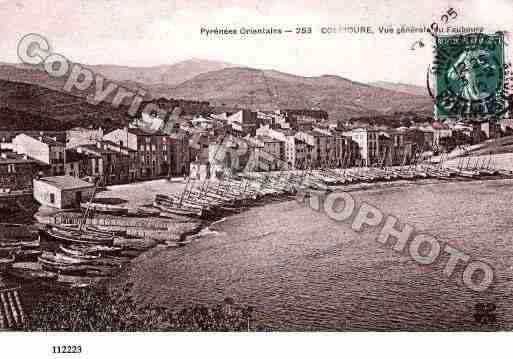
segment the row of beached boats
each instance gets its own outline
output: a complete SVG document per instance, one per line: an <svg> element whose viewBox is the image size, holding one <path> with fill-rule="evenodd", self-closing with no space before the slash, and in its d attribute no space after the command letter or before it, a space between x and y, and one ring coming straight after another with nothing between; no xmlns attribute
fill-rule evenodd
<svg viewBox="0 0 513 359"><path fill-rule="evenodd" d="M188 181L183 191L177 194L156 194L153 205L161 211L160 215L172 217L178 215L182 216L207 217L213 217L225 214L238 212L242 210L250 204L265 197L274 197L284 195L290 195L296 192L297 188L292 178L286 182L276 176L258 176L242 178L228 178L218 181L204 181L198 186L194 183Z"/></svg>
<svg viewBox="0 0 513 359"><path fill-rule="evenodd" d="M7 271L14 276L26 279L41 279L52 284L58 283L74 287L79 287L95 285L116 272L126 262L130 259L123 247L115 245L127 238L126 230L113 231L102 229L86 223L86 219L93 209L91 205L94 194L86 207L79 224L68 224L64 225L54 224L41 225L38 231L33 234L37 239L37 244L44 243L44 248L38 248L38 252L34 252L35 256L20 258L16 255L8 266ZM18 228L22 225L10 225Z"/></svg>
<svg viewBox="0 0 513 359"><path fill-rule="evenodd" d="M328 190L334 186L362 183L384 182L397 180L434 179L444 180L458 177L469 178L476 178L484 176L504 175L509 176L513 175L511 171L500 170L495 168L490 157L489 159L461 160L456 167L445 166L445 162L441 161L437 164L414 164L406 166L388 167L373 167L345 169L329 168L310 170L285 171L244 173L237 176L228 176L222 180L206 180L202 182L191 182L189 179L182 193L170 194L157 194L154 199L154 207L160 210L162 216L189 216L207 218L220 216L230 212L236 212L262 198L286 195L292 195L302 190Z"/></svg>
<svg viewBox="0 0 513 359"><path fill-rule="evenodd" d="M114 240L119 233L105 231L90 226L86 227L49 225L38 231L35 227L27 225L5 223L0 225L0 270L19 278L33 280L40 279L49 280L73 287L95 285L102 279L113 274L129 258L120 255L124 248L113 246ZM41 238L52 240L47 242L44 249L41 244Z"/></svg>
<svg viewBox="0 0 513 359"><path fill-rule="evenodd" d="M0 223L0 272L4 271L15 262L18 261L36 258L37 256L41 254L40 245L40 240L37 231L29 229L28 225L20 224Z"/></svg>

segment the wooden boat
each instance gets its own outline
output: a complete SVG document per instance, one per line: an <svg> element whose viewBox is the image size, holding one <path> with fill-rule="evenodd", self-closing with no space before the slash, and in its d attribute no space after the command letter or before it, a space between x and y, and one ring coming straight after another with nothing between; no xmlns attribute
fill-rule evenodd
<svg viewBox="0 0 513 359"><path fill-rule="evenodd" d="M507 170L501 169L503 170L498 170L498 173L502 175L508 176L512 176L513 175L513 171Z"/></svg>
<svg viewBox="0 0 513 359"><path fill-rule="evenodd" d="M106 254L106 253L110 254L119 253L123 248L115 246L93 245L88 245L72 244L70 245L66 245L66 248L69 250L86 255L93 254ZM60 246L61 249L64 246Z"/></svg>
<svg viewBox="0 0 513 359"><path fill-rule="evenodd" d="M106 279L103 277L86 276L82 276L58 274L56 280L58 283L63 284L71 288L85 288L99 285L99 284Z"/></svg>
<svg viewBox="0 0 513 359"><path fill-rule="evenodd" d="M128 232L125 230L108 230L102 229L96 226L88 224L84 224L81 226L78 224L47 224L46 227L55 227L61 230L71 232L69 233L74 233L78 232L83 233L88 233L96 235L105 237L116 236L125 236Z"/></svg>
<svg viewBox="0 0 513 359"><path fill-rule="evenodd" d="M39 259L41 259L45 262L51 262L56 264L69 265L75 265L91 263L89 259L79 258L68 255L64 253L56 252L57 253L49 252L43 252Z"/></svg>
<svg viewBox="0 0 513 359"><path fill-rule="evenodd" d="M38 256L42 255L42 251L39 249L22 249L15 252L15 257L16 261L23 261L36 260Z"/></svg>
<svg viewBox="0 0 513 359"><path fill-rule="evenodd" d="M35 249L39 248L40 240L36 229L31 230L29 225L22 224L0 223L0 254L9 255L17 252L21 250Z"/></svg>
<svg viewBox="0 0 513 359"><path fill-rule="evenodd" d="M4 270L9 266L15 262L15 255L13 254L8 255L10 256L4 257L0 257L0 270Z"/></svg>
<svg viewBox="0 0 513 359"><path fill-rule="evenodd" d="M62 252L72 257L75 257L81 259L88 260L92 260L100 258L101 254L97 252L95 253L89 253L85 252L78 248L74 247L69 247L64 245L60 245L59 248Z"/></svg>
<svg viewBox="0 0 513 359"><path fill-rule="evenodd" d="M138 208L136 214L138 216L159 216L160 214L160 210L157 208L152 206L144 205L139 207Z"/></svg>
<svg viewBox="0 0 513 359"><path fill-rule="evenodd" d="M58 253L45 252L40 256L38 257L38 261L44 270L61 273L81 273L107 276L113 274L113 267L111 266L98 265L89 260L80 259Z"/></svg>
<svg viewBox="0 0 513 359"><path fill-rule="evenodd" d="M91 203L81 203L81 208L87 210L91 210L97 212L108 214L119 215L128 215L128 208L120 206L108 204L98 203L93 202Z"/></svg>
<svg viewBox="0 0 513 359"><path fill-rule="evenodd" d="M461 177L472 178L474 178L478 176L480 174L476 171L463 169L458 169L457 171L457 175Z"/></svg>
<svg viewBox="0 0 513 359"><path fill-rule="evenodd" d="M52 239L57 241L61 241L74 243L91 244L112 245L115 237L111 234L107 234L94 231L83 232L78 230L54 225L49 225L45 231L45 234Z"/></svg>
<svg viewBox="0 0 513 359"><path fill-rule="evenodd" d="M182 203L173 197L160 194L156 194L154 202L154 206L158 208L163 211L168 212L175 214L189 216L196 216L201 217L204 213L204 208L200 206L194 205L190 205Z"/></svg>
<svg viewBox="0 0 513 359"><path fill-rule="evenodd" d="M8 272L12 275L20 278L27 279L51 279L56 278L57 274L56 273L44 270L41 264L36 262L17 262L12 264Z"/></svg>
<svg viewBox="0 0 513 359"><path fill-rule="evenodd" d="M31 241L38 239L37 230L31 230L31 226L26 224L2 223L0 223L0 242L9 241L16 241L20 240Z"/></svg>

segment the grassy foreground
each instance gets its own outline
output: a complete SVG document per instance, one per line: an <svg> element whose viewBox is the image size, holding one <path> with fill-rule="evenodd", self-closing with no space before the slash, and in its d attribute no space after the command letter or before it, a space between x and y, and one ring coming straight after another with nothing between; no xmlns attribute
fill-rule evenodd
<svg viewBox="0 0 513 359"><path fill-rule="evenodd" d="M124 289L123 293L107 294L106 290L81 290L64 293L44 293L34 302L28 314L29 320L26 330L41 331L202 331L246 331L251 330L251 320L253 308L235 305L233 299L227 298L215 307L196 306L175 311L160 307L140 306L135 303L125 294L129 291L129 287Z"/></svg>

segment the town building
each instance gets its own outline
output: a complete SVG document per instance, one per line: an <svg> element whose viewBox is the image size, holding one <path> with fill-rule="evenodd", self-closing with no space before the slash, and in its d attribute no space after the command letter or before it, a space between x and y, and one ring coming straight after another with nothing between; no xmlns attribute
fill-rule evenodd
<svg viewBox="0 0 513 359"><path fill-rule="evenodd" d="M35 137L22 133L16 136L12 141L13 146L13 150L21 154L24 154L30 157L50 166L48 174L53 176L56 175L63 175L65 170L65 145L63 142L57 141L56 137L40 136Z"/></svg>
<svg viewBox="0 0 513 359"><path fill-rule="evenodd" d="M226 137L222 143L210 143L208 151L208 160L210 167L210 177L220 179L225 176L229 176L243 169L241 156L237 151L238 145L236 141Z"/></svg>
<svg viewBox="0 0 513 359"><path fill-rule="evenodd" d="M53 176L49 177L35 178L33 181L33 196L36 201L42 205L61 209L76 208L80 206L80 203L88 201L94 195L94 184L71 176Z"/></svg>
<svg viewBox="0 0 513 359"><path fill-rule="evenodd" d="M237 135L243 137L247 135L255 135L255 132L259 125L258 120L257 112L252 111L248 109L242 109L227 117L226 119L227 123L231 125L234 131L233 135Z"/></svg>
<svg viewBox="0 0 513 359"><path fill-rule="evenodd" d="M126 154L111 148L116 147L116 144L109 141L102 141L104 140L96 142L95 144L87 144L76 147L76 151L80 154L88 155L89 165L86 167L90 170L89 175L100 178L102 185L108 185L126 183L131 180L130 173L130 166L134 166L130 160L130 153ZM132 159L137 158L134 155Z"/></svg>
<svg viewBox="0 0 513 359"><path fill-rule="evenodd" d="M379 132L377 129L374 129L363 127L344 132L344 135L351 137L358 145L361 159L363 165L369 166L379 161L379 138L378 140Z"/></svg>
<svg viewBox="0 0 513 359"><path fill-rule="evenodd" d="M335 158L331 160L331 167L340 167L344 168L351 167L360 162L360 156L359 147L357 143L353 141L351 137L345 136L340 132L336 131L332 131L332 136L334 137L335 149Z"/></svg>
<svg viewBox="0 0 513 359"><path fill-rule="evenodd" d="M259 169L268 170L277 170L283 168L285 148L285 143L281 140L264 135L258 135L249 139L255 146L255 152L253 160L259 163Z"/></svg>
<svg viewBox="0 0 513 359"><path fill-rule="evenodd" d="M83 127L77 127L66 131L66 148L74 148L80 145L94 144L98 141L102 140L104 133L103 129L101 127L97 129L81 128Z"/></svg>
<svg viewBox="0 0 513 359"><path fill-rule="evenodd" d="M328 120L328 113L322 110L302 109L287 109L283 110L280 110L280 114L281 114L285 117L285 121L289 124L292 129L296 131L308 131L312 130L314 125L320 122L324 122Z"/></svg>
<svg viewBox="0 0 513 359"><path fill-rule="evenodd" d="M37 176L39 171L40 165L36 160L30 158L26 155L17 154L11 151L2 151L0 155L0 192L25 191L31 191L33 183L32 182L33 178Z"/></svg>
<svg viewBox="0 0 513 359"><path fill-rule="evenodd" d="M256 130L257 135L263 135L282 141L283 143L284 152L281 158L284 160L290 169L306 168L310 168L313 154L313 147L306 142L296 137L296 131L284 129L274 129L267 126L263 126Z"/></svg>
<svg viewBox="0 0 513 359"><path fill-rule="evenodd" d="M92 157L84 153L80 153L75 150L77 149L67 149L65 152L65 156L64 171L65 175L81 178L88 176L91 172L91 165L90 165Z"/></svg>
<svg viewBox="0 0 513 359"><path fill-rule="evenodd" d="M473 131L472 132L472 142L475 144L482 142L488 139L492 139L497 138L501 136L501 126L499 122L495 120L487 120L485 121L478 121L472 122Z"/></svg>
<svg viewBox="0 0 513 359"><path fill-rule="evenodd" d="M447 138L452 136L452 131L449 127L448 125L435 121L429 126L424 128L425 131L432 131L433 133L433 147L437 149L440 145L442 139Z"/></svg>
<svg viewBox="0 0 513 359"><path fill-rule="evenodd" d="M189 173L190 163L190 143L189 145L190 137L185 133L173 133L168 135L167 141L167 145L169 148L169 159L167 158L168 154L163 154L163 161L169 161L169 176L184 176ZM166 147L163 147L163 151L166 152Z"/></svg>
<svg viewBox="0 0 513 359"><path fill-rule="evenodd" d="M5 149L12 149L12 142L17 135L24 134L36 138L40 137L40 136L53 138L57 141L65 144L67 140L67 136L66 131L60 131L38 130L0 130L0 148Z"/></svg>
<svg viewBox="0 0 513 359"><path fill-rule="evenodd" d="M126 147L137 151L139 172L137 178L142 179L150 179L162 176L170 176L172 165L171 141L169 136L161 131L149 131L138 128L125 128L121 129L117 129L105 135L104 139L115 143L122 147ZM189 170L187 165L186 170Z"/></svg>
<svg viewBox="0 0 513 359"><path fill-rule="evenodd" d="M335 139L329 132L316 129L309 131L298 131L295 136L300 140L306 143L312 147L312 152L310 164L309 164L311 168L328 167L333 165L336 160L335 156L336 152L335 145Z"/></svg>

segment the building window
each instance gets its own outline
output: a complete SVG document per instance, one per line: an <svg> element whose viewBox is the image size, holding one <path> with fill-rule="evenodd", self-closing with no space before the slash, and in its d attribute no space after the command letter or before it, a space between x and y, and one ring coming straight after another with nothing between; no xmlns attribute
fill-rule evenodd
<svg viewBox="0 0 513 359"><path fill-rule="evenodd" d="M50 193L50 203L54 204L55 202L55 195L54 193Z"/></svg>
<svg viewBox="0 0 513 359"><path fill-rule="evenodd" d="M150 138L148 135L146 138L145 136L145 141L146 143L150 143Z"/></svg>

